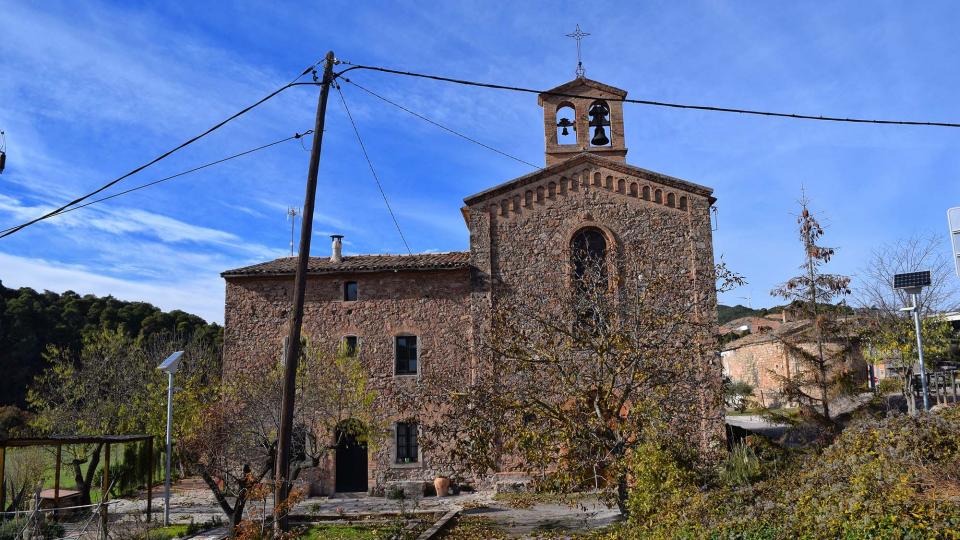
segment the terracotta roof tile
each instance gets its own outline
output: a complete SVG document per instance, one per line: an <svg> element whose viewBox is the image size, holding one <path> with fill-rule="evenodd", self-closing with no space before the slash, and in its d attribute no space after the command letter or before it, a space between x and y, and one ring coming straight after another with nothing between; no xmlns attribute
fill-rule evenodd
<svg viewBox="0 0 960 540"><path fill-rule="evenodd" d="M776 329L762 332L749 334L743 337L733 341L723 346L723 350L726 351L760 343L775 341L782 339L786 336L797 332L806 330L810 325L810 320L800 320L785 323Z"/></svg>
<svg viewBox="0 0 960 540"><path fill-rule="evenodd" d="M308 273L316 274L404 270L414 271L462 269L470 267L470 252L445 252L443 253L425 253L409 255L366 255L344 256L341 262L335 263L327 257L310 257L308 265ZM227 277L265 275L286 275L295 273L297 257L286 257L224 272L220 276Z"/></svg>

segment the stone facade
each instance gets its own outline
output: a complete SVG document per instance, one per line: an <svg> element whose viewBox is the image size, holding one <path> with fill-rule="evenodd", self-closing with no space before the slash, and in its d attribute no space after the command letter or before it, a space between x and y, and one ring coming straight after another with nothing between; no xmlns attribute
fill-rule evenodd
<svg viewBox="0 0 960 540"><path fill-rule="evenodd" d="M570 104L576 111L578 140L585 140L590 128L585 110L599 97L608 100L624 97L627 92L585 79L578 79L554 89L557 93L584 95L574 100L546 94L539 96L545 119L546 168L466 198L462 211L470 234L469 252L404 256L347 256L334 260L312 257L309 271L303 334L316 341L334 343L347 334L359 337L361 357L392 419L417 418L429 405L418 400L418 386L440 369L456 372L465 383L475 375L476 351L500 302L522 301L526 295L559 295L570 286L562 276L570 260L571 237L586 226L602 232L612 261L638 261L652 270L684 276L699 317L716 321L710 205L715 201L709 188L626 164L621 102L608 101L610 145L598 147L556 144L556 108ZM286 334L293 287L293 258L225 272L227 282L224 351L225 366L243 367L277 360ZM392 480L430 480L438 470L426 454L414 464L398 463L391 443L369 458L368 478L373 491ZM404 334L419 336L420 371L416 376L394 375L394 337ZM343 282L358 282L358 300L343 301ZM704 358L704 368L714 370L719 383L720 369L714 358ZM711 435L722 430L722 424L703 426ZM328 465L322 484L332 486Z"/></svg>
<svg viewBox="0 0 960 540"><path fill-rule="evenodd" d="M461 268L444 270L339 272L311 275L307 284L302 335L314 342L332 349L346 336L358 337L358 357L370 373L369 385L381 402L381 409L391 412L382 421L389 431L384 438L394 440L395 422L416 417L423 402L421 392L441 370L454 366L468 366L470 336L469 271ZM280 357L284 338L287 334L294 282L289 275L263 276L255 275L227 277L224 353L225 371L275 363ZM369 458L367 476L369 486L384 486L387 481L415 478L432 478L437 472L427 455L414 464L397 463L392 444L379 445ZM394 337L403 335L418 336L418 370L415 375L396 375L394 367ZM331 494L335 483L333 462L322 463L321 471L307 471L318 493ZM358 298L354 301L343 300L343 286L347 280L358 283Z"/></svg>
<svg viewBox="0 0 960 540"><path fill-rule="evenodd" d="M781 378L788 378L800 369L797 360L793 359L783 341L789 335L803 332L809 328L809 321L794 321L783 324L774 330L749 335L728 344L721 353L721 360L724 374L732 380L749 384L754 388L753 399L765 407L784 407L793 405L781 393ZM853 382L860 384L868 382L868 369L867 364L859 347L855 346L846 355L842 364L837 364L834 369L852 370ZM799 346L810 352L815 351L815 343L799 342ZM839 345L826 344L827 354L839 350Z"/></svg>

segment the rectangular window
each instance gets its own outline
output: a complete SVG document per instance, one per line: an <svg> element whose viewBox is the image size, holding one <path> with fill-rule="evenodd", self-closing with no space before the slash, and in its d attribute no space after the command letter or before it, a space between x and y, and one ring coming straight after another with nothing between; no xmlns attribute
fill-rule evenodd
<svg viewBox="0 0 960 540"><path fill-rule="evenodd" d="M413 374L417 373L417 336L396 336L395 349L396 366L395 371L397 375Z"/></svg>
<svg viewBox="0 0 960 540"><path fill-rule="evenodd" d="M344 283L344 301L356 301L358 294L358 286L357 282L353 281L349 281Z"/></svg>
<svg viewBox="0 0 960 540"><path fill-rule="evenodd" d="M358 340L357 336L345 336L342 340L341 346L344 353L348 356L356 356L358 348Z"/></svg>
<svg viewBox="0 0 960 540"><path fill-rule="evenodd" d="M416 422L402 422L396 424L396 459L397 463L416 463L418 460L418 443L417 439L418 425Z"/></svg>

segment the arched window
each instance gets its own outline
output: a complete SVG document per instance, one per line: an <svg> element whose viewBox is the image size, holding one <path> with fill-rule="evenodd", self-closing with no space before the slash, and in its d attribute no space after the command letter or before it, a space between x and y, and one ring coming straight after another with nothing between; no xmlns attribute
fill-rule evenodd
<svg viewBox="0 0 960 540"><path fill-rule="evenodd" d="M587 227L578 231L571 239L571 264L573 272L572 307L578 328L591 332L599 328L606 310L606 296L608 287L607 270L607 238L598 228Z"/></svg>
<svg viewBox="0 0 960 540"><path fill-rule="evenodd" d="M605 236L598 228L588 227L577 232L571 240L571 261L576 279L581 281L592 274L596 274L596 278L605 277L606 267L607 244Z"/></svg>
<svg viewBox="0 0 960 540"><path fill-rule="evenodd" d="M575 121L576 117L575 109L568 102L559 104L556 112L557 126L557 143L561 145L576 144L577 141Z"/></svg>

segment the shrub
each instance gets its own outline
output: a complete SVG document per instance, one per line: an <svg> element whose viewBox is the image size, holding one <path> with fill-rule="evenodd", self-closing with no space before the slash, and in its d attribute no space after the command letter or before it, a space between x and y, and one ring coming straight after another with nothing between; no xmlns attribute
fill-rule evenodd
<svg viewBox="0 0 960 540"><path fill-rule="evenodd" d="M759 478L761 474L761 464L759 458L751 447L744 443L740 443L735 445L727 457L720 471L720 479L726 484L732 486L742 486L749 485Z"/></svg>
<svg viewBox="0 0 960 540"><path fill-rule="evenodd" d="M631 457L629 465L631 488L626 506L629 512L628 527L642 537L653 538L664 537L664 532L685 521L684 508L701 498L697 485L698 476L688 465L684 455L676 449L649 442L638 447Z"/></svg>
<svg viewBox="0 0 960 540"><path fill-rule="evenodd" d="M27 524L29 518L25 517L21 517L6 521L0 521L0 540L17 540L21 532ZM44 540L51 540L63 537L65 531L64 526L56 522L41 519L37 527L32 529L39 533ZM37 538L33 534L28 537Z"/></svg>
<svg viewBox="0 0 960 540"><path fill-rule="evenodd" d="M877 392L882 395L901 391L902 387L902 382L898 379L893 377L889 377L880 380L877 384Z"/></svg>
<svg viewBox="0 0 960 540"><path fill-rule="evenodd" d="M741 412L745 411L748 407L754 391L754 387L746 382L740 381L733 381L728 379L724 381L724 401L727 406Z"/></svg>
<svg viewBox="0 0 960 540"><path fill-rule="evenodd" d="M631 513L626 524L610 533L610 538L705 538L730 539L845 538L960 538L960 474L955 469L960 465L960 408L953 407L936 414L923 414L914 417L899 415L878 419L866 417L853 421L828 447L790 452L750 438L745 445L737 445L712 478L690 471L682 457L661 447L646 447L631 461L631 491L628 507Z"/></svg>

